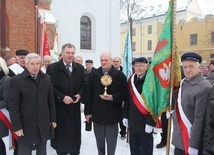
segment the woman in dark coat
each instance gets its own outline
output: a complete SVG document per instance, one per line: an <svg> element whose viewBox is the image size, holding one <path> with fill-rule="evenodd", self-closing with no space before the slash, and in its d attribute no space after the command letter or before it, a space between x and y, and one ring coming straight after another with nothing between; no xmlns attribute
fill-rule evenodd
<svg viewBox="0 0 214 155"><path fill-rule="evenodd" d="M4 60L0 57L0 112L4 109L8 107L8 99L9 87L10 77L8 76L7 75L9 71ZM0 155L6 155L6 151L4 142L3 142L2 138L8 136L8 129L7 127L1 119L0 117Z"/></svg>

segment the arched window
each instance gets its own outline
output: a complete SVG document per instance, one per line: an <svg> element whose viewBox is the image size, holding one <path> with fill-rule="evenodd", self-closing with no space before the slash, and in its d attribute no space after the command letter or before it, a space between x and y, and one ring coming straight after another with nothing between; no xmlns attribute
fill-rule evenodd
<svg viewBox="0 0 214 155"><path fill-rule="evenodd" d="M82 16L80 22L80 48L83 49L91 50L92 38L92 34L91 30L92 32L91 20L90 18L86 16Z"/></svg>

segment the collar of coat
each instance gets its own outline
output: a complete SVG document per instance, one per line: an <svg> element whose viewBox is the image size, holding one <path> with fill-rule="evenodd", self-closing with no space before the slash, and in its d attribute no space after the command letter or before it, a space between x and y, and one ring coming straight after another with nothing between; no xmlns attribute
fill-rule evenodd
<svg viewBox="0 0 214 155"><path fill-rule="evenodd" d="M197 75L193 77L189 80L185 77L184 81L187 81L192 85L196 84L197 82L203 80L204 78L202 74L203 73L201 73L197 74Z"/></svg>
<svg viewBox="0 0 214 155"><path fill-rule="evenodd" d="M122 72L116 69L112 66L110 70L108 71L108 75L110 75L112 77L116 76L120 73L118 72ZM98 69L94 71L94 75L95 74L100 77L104 76L103 75L103 71L102 67L99 67Z"/></svg>
<svg viewBox="0 0 214 155"><path fill-rule="evenodd" d="M30 76L31 78L31 75L26 68L21 74L24 79L28 78ZM42 73L40 70L38 74L37 75L37 76L41 77L46 73Z"/></svg>
<svg viewBox="0 0 214 155"><path fill-rule="evenodd" d="M66 67L62 59L58 62L59 66L59 70L62 71L66 69ZM82 65L74 62L72 62L72 72L77 70L77 66L79 65L83 67Z"/></svg>

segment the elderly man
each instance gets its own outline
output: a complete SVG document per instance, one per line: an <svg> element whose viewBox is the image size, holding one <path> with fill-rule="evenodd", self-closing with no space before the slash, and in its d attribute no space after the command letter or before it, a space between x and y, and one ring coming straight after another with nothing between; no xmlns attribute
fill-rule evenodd
<svg viewBox="0 0 214 155"><path fill-rule="evenodd" d="M95 68L93 66L93 60L86 60L85 63L86 68L85 69L86 75L86 79L88 79L89 74L95 70Z"/></svg>
<svg viewBox="0 0 214 155"><path fill-rule="evenodd" d="M175 105L175 111L173 114L173 126L172 143L175 147L174 155L182 155L186 154L193 155L203 155L202 150L203 152L202 145L202 138L204 127L204 120L205 112L208 100L208 96L212 87L211 83L204 78L200 71L200 64L202 60L202 57L196 53L192 52L189 52L182 55L181 59L185 78L181 81L178 96L177 102Z"/></svg>
<svg viewBox="0 0 214 155"><path fill-rule="evenodd" d="M144 57L140 57L133 60L132 64L135 72L129 79L128 85L129 91L128 95L127 100L124 105L123 114L123 122L124 126L129 127L130 135L130 147L131 155L152 155L153 153L153 143L152 126L155 126L155 123L151 116L145 107L145 104L140 100L141 96L142 89L144 84L147 70L149 66L148 60Z"/></svg>
<svg viewBox="0 0 214 155"><path fill-rule="evenodd" d="M112 65L118 70L123 71L123 67L121 65L121 59L118 57L114 57L113 60ZM121 136L121 139L124 140L125 140L126 136L126 128L123 124L122 119L121 117L121 121L119 123L120 131L119 132ZM123 109L123 105L122 103L122 107Z"/></svg>
<svg viewBox="0 0 214 155"><path fill-rule="evenodd" d="M85 102L85 114L86 120L88 123L91 117L93 124L95 137L99 155L105 155L105 142L107 142L107 149L108 155L114 155L116 147L118 132L118 123L121 119L122 107L121 109L122 101L126 100L127 86L127 81L125 76L122 72L115 69L112 65L112 56L108 53L103 53L100 57L101 66L96 70L91 73L88 79L88 83L87 88Z"/></svg>
<svg viewBox="0 0 214 155"><path fill-rule="evenodd" d="M86 68L85 69L86 73L89 73L95 70L95 68L93 66L93 60L89 60L89 59L85 61L85 64Z"/></svg>
<svg viewBox="0 0 214 155"><path fill-rule="evenodd" d="M9 109L13 130L18 137L18 155L32 155L32 145L35 144L37 155L46 155L46 144L47 140L52 138L50 130L51 129L56 127L56 114L54 100L53 89L50 77L40 71L41 57L35 53L31 53L26 56L26 69L20 74L11 78L10 92L9 99Z"/></svg>
<svg viewBox="0 0 214 155"><path fill-rule="evenodd" d="M78 63L82 65L83 63L83 58L79 56L75 56L77 57L74 57L74 62Z"/></svg>
<svg viewBox="0 0 214 155"><path fill-rule="evenodd" d="M9 66L9 74L7 74L11 77L12 77L23 72L25 68L25 64L26 64L25 62L26 56L29 52L27 50L21 49L19 50L17 50L16 53L16 57L17 63L12 64L14 65Z"/></svg>
<svg viewBox="0 0 214 155"><path fill-rule="evenodd" d="M47 66L52 63L52 57L48 55L45 55L43 58L43 67L42 65L41 70L44 74L45 72L46 74Z"/></svg>
<svg viewBox="0 0 214 155"><path fill-rule="evenodd" d="M113 61L112 63L114 67L118 70L122 71L123 69L123 67L121 65L121 59L119 57L115 57L114 56Z"/></svg>

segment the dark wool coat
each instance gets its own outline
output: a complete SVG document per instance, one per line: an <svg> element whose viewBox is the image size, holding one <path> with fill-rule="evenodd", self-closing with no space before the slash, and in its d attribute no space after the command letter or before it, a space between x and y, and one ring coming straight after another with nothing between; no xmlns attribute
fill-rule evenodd
<svg viewBox="0 0 214 155"><path fill-rule="evenodd" d="M56 122L56 115L55 106L54 102L53 89L50 76L40 72L37 76L37 81L33 79L27 70L26 70L19 74L11 78L10 90L9 99L9 109L12 125L14 132L23 128L24 136L18 138L18 142L21 144L43 143L50 139L50 122Z"/></svg>
<svg viewBox="0 0 214 155"><path fill-rule="evenodd" d="M127 96L127 100L124 105L123 112L123 117L128 119L129 130L130 134L135 135L147 135L149 134L145 132L145 125L147 124L151 126L155 126L155 123L151 116L152 115L145 116L141 113L133 101L133 100L130 94L130 90L127 91L129 92ZM143 76L141 80L137 81L137 77L135 74L134 80L135 86L139 93L143 92L142 91L142 90L146 75ZM129 82L128 87L129 90L130 87ZM130 80L131 76L129 79Z"/></svg>
<svg viewBox="0 0 214 155"><path fill-rule="evenodd" d="M100 80L103 75L101 67L89 74L87 89L85 101L85 115L87 115L92 114L92 118L93 122L101 124L113 124L117 123L121 120L122 110L121 106L123 101L126 99L127 87L127 80L125 76L121 71L117 70L113 67L109 71L108 75L112 77L112 83L111 85L107 87L107 94L113 95L113 101L109 101L101 99L99 95L103 94L104 92L104 87L101 82Z"/></svg>
<svg viewBox="0 0 214 155"><path fill-rule="evenodd" d="M4 76L4 77L0 79L0 109L7 108L8 106L8 97L9 91L10 81L10 77L6 76ZM1 119L0 120L0 138L2 138L8 135L8 129Z"/></svg>
<svg viewBox="0 0 214 155"><path fill-rule="evenodd" d="M77 63L73 62L72 65L72 73L70 78L67 72L66 68L62 60L59 61L50 65L48 65L47 71L46 73L50 75L52 79L52 81L54 88L54 92L56 108L57 120L57 126L55 130L55 136L53 140L51 142L51 146L58 151L63 152L74 152L78 153L80 148L81 140L81 119L80 106L80 102L73 104L66 105L63 101L64 97L67 96L74 98L74 95L79 94L82 98L84 94L86 85L84 67L81 65Z"/></svg>
<svg viewBox="0 0 214 155"><path fill-rule="evenodd" d="M214 133L213 135L214 131L214 86L211 90L210 95L209 93L208 105L206 111L205 123L206 125L205 124L204 140L203 155L213 155L214 153Z"/></svg>

